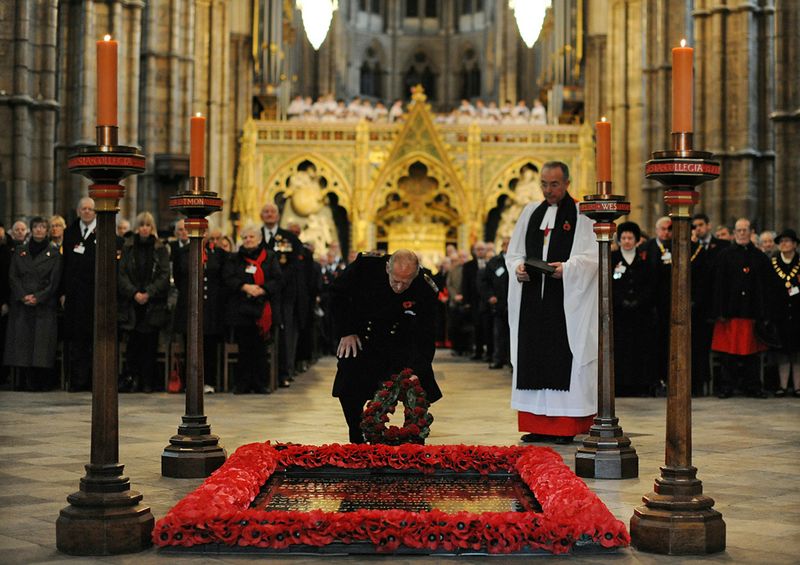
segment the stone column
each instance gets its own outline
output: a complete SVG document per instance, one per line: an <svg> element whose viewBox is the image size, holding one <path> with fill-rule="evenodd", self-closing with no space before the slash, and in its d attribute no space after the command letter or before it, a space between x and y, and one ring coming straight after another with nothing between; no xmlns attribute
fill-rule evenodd
<svg viewBox="0 0 800 565"><path fill-rule="evenodd" d="M722 164L719 182L703 195L704 208L713 221L731 223L739 216L755 219L760 226L772 223L772 195L763 188L773 186L774 150L772 123L766 118L772 102L773 76L768 70L772 67L772 44L770 40L774 7L770 5L759 5L749 0L698 0L694 11L696 55L696 83L697 87L695 129L698 136L698 144L713 152Z"/></svg>
<svg viewBox="0 0 800 565"><path fill-rule="evenodd" d="M800 161L797 157L797 146L800 136L800 63L800 4L793 0L777 0L775 17L775 51L776 57L774 69L775 80L777 84L775 110L770 116L774 124L776 151L775 190L776 217L773 226L778 230L788 227L797 228L800 223Z"/></svg>

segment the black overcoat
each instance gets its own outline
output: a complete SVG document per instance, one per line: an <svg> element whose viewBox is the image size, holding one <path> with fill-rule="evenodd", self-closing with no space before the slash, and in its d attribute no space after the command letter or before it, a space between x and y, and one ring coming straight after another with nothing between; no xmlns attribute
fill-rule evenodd
<svg viewBox="0 0 800 565"><path fill-rule="evenodd" d="M62 270L62 258L57 245L51 243L34 258L30 253L28 244L18 245L15 249L11 261L9 276L9 313L5 349L5 364L9 366L20 367L53 368L57 343L57 317L58 291ZM34 306L25 305L21 299L29 294L34 294L38 303Z"/></svg>
<svg viewBox="0 0 800 565"><path fill-rule="evenodd" d="M363 345L357 357L339 358L332 396L341 397L371 398L380 383L392 375L409 367L418 376L430 402L438 400L442 395L434 377L432 363L435 351L435 308L438 291L427 273L421 272L404 292L397 294L390 288L387 270L388 256L378 257L360 255L332 284L332 306L335 328L335 346L341 337L356 334Z"/></svg>
<svg viewBox="0 0 800 565"><path fill-rule="evenodd" d="M786 353L792 353L800 351L800 293L792 289L800 289L800 256L797 252L789 264L784 263L780 253L771 258L771 270L770 274L771 286L770 292L774 293L775 299L773 304L774 316L778 329L781 341L781 350Z"/></svg>
<svg viewBox="0 0 800 565"><path fill-rule="evenodd" d="M744 246L734 243L720 252L716 261L713 300L713 312L716 318L727 319L738 318L760 320L769 319L772 313L767 302L773 298L767 292L770 287L768 278L770 266L768 257L751 243Z"/></svg>
<svg viewBox="0 0 800 565"><path fill-rule="evenodd" d="M638 396L647 393L650 381L647 371L647 366L653 350L652 344L653 328L653 273L651 264L643 259L637 251L629 264L623 257L621 251L614 251L611 256L614 336L615 382L616 393L620 396Z"/></svg>
<svg viewBox="0 0 800 565"><path fill-rule="evenodd" d="M254 299L241 290L244 284L254 284L254 275L246 271L249 265L245 257L256 259L262 248L258 247L253 252L241 247L238 252L230 254L223 268L223 279L224 285L229 295L228 304L225 314L225 320L228 325L236 327L253 326L253 332L257 331L255 325L267 300L272 307L273 325L280 324L279 309L275 307L280 299L283 273L276 254L267 250L267 256L261 266L264 277L263 287L267 294Z"/></svg>
<svg viewBox="0 0 800 565"><path fill-rule="evenodd" d="M168 323L167 299L169 288L169 253L165 244L153 236L153 256L152 267L144 278L140 278L135 249L141 239L135 234L124 241L118 268L118 305L120 328L127 330L136 330L144 333L158 330ZM146 292L150 297L144 308L135 303L134 295L138 292Z"/></svg>

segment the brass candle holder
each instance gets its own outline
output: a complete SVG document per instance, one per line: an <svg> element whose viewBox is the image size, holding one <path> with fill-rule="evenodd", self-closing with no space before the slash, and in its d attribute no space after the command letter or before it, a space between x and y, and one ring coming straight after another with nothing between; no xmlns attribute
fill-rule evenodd
<svg viewBox="0 0 800 565"><path fill-rule="evenodd" d="M185 413L176 435L172 435L161 456L162 476L178 478L199 478L208 476L225 462L226 452L219 444L219 438L211 433L211 428L204 413L203 324L203 280L202 241L208 226L207 216L222 209L222 201L215 192L206 191L205 177L190 177L190 189L170 197L170 208L186 216L185 225L190 238L189 257L187 316Z"/></svg>
<svg viewBox="0 0 800 565"><path fill-rule="evenodd" d="M104 555L137 552L150 546L154 518L149 508L140 504L143 495L131 490L128 478L122 475L124 466L118 462L119 444L118 421L117 260L115 221L120 199L124 197L125 189L120 183L125 177L145 171L145 158L138 148L118 145L118 128L114 126L97 126L97 145L82 148L67 161L71 172L82 175L90 180L89 196L94 199L97 214L96 247L91 443L90 463L85 466L86 474L80 481L80 490L66 497L71 506L62 509L56 523L56 545L60 551L74 555Z"/></svg>
<svg viewBox="0 0 800 565"><path fill-rule="evenodd" d="M711 153L694 150L692 133L673 133L673 150L654 152L645 169L646 177L655 179L666 187L664 199L669 207L672 220L672 256L671 311L665 464L661 468L661 476L655 479L654 491L642 497L645 505L635 508L630 524L632 543L639 550L665 554L705 554L724 551L726 543L726 529L720 513L713 509L714 500L703 494L702 483L696 476L697 468L692 465L691 380L691 334L690 237L692 206L700 200L696 188L703 182L717 178L720 171L719 163L711 159Z"/></svg>
<svg viewBox="0 0 800 565"><path fill-rule="evenodd" d="M631 206L623 197L612 193L613 187L611 181L597 181L597 194L588 196L579 205L580 212L595 221L594 229L599 247L598 292L599 296L598 361L598 412L587 436L575 454L575 472L579 477L605 479L622 479L638 477L638 457L635 450L619 425L615 412L614 357L611 246L616 228L616 219L630 213Z"/></svg>

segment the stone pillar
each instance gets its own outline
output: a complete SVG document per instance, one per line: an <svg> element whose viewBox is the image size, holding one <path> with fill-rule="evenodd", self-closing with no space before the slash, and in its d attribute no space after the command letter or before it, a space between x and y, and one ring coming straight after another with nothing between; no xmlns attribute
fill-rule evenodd
<svg viewBox="0 0 800 565"><path fill-rule="evenodd" d="M0 41L0 69L3 77L0 81L0 117L9 129L0 142L0 173L4 189L0 198L0 218L11 220L23 215L49 214L54 211L54 176L53 147L55 140L56 115L60 110L55 87L57 28L57 1L51 0L37 3L6 0L1 3L0 24L9 31Z"/></svg>
<svg viewBox="0 0 800 565"><path fill-rule="evenodd" d="M788 227L797 228L800 224L800 161L797 157L797 145L800 138L800 67L800 4L792 0L777 0L775 17L775 52L776 56L774 76L777 84L775 110L770 116L774 124L776 151L775 190L775 202L776 214L773 226L778 230Z"/></svg>
<svg viewBox="0 0 800 565"><path fill-rule="evenodd" d="M608 0L598 0L585 5L586 38L584 84L585 100L584 121L591 124L597 122L608 110L607 90L608 86L607 38L608 22Z"/></svg>
<svg viewBox="0 0 800 565"><path fill-rule="evenodd" d="M718 182L703 194L704 209L714 222L732 223L738 217L754 218L760 228L773 223L771 187L774 173L774 146L771 121L766 118L772 103L773 87L771 30L774 8L769 3L761 6L749 0L698 0L693 13L695 28L697 86L695 128L699 145L713 152L721 162L721 174Z"/></svg>
<svg viewBox="0 0 800 565"><path fill-rule="evenodd" d="M607 48L610 75L608 79L608 118L612 122L615 134L612 140L612 152L615 156L612 175L619 187L618 192L623 193L631 203L630 220L640 223L645 230L649 229L651 223L650 218L654 216L648 205L648 198L643 191L642 163L646 160L647 153L642 141L642 135L645 95L643 88L642 44L644 9L642 0L610 0Z"/></svg>

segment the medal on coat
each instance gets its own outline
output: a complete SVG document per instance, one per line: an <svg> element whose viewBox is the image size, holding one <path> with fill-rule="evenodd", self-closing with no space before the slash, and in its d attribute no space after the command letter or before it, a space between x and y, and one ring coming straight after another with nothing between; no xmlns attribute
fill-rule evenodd
<svg viewBox="0 0 800 565"><path fill-rule="evenodd" d="M568 232L571 230L571 226L568 220L565 220L565 221L562 227L563 230Z"/></svg>

